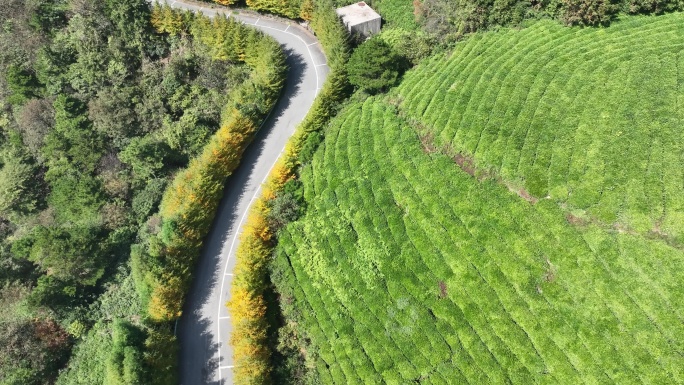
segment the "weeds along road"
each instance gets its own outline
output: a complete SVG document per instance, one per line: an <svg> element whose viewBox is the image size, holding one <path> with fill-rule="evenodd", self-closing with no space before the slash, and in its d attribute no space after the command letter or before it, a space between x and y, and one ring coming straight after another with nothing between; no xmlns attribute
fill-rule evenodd
<svg viewBox="0 0 684 385"><path fill-rule="evenodd" d="M182 316L177 324L176 333L180 343L179 366L180 385L233 384L232 350L228 343L231 331L230 319L225 304L229 300L238 236L250 205L259 193L260 187L299 123L306 115L325 79L329 70L326 64L326 59L317 40L295 22L277 20L250 13L231 11L225 8L207 3L166 0L159 3L166 3L175 8L200 12L210 17L220 14L226 14L254 27L275 38L282 46L287 56L288 74L282 94L274 109L243 156L240 166L227 181L223 197L211 230L205 241L203 251L194 272L193 284L187 296Z"/></svg>

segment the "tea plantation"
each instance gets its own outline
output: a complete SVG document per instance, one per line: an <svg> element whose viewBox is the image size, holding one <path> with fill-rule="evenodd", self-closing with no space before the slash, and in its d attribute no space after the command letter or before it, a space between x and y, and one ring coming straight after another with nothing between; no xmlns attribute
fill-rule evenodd
<svg viewBox="0 0 684 385"><path fill-rule="evenodd" d="M684 299L684 252L679 241L684 234L683 154L684 14L666 16L629 18L606 29L568 29L543 21L524 29L477 34L459 45L452 54L430 60L407 74L399 89L388 95L350 104L332 122L318 151L302 171L307 214L281 231L272 276L282 300L298 309L295 319L311 342L307 353L320 382L330 384L538 384L684 384Z"/></svg>
<svg viewBox="0 0 684 385"><path fill-rule="evenodd" d="M477 35L458 47L452 55L437 59L410 74L401 85L402 110L419 120L440 149L464 155L473 161L476 167L494 173L538 198L548 197L571 210L578 216L630 231L660 236L679 242L684 241L684 170L682 166L684 138L684 18L681 13L655 17L633 17L604 29L568 29L550 21L537 23L530 28Z"/></svg>

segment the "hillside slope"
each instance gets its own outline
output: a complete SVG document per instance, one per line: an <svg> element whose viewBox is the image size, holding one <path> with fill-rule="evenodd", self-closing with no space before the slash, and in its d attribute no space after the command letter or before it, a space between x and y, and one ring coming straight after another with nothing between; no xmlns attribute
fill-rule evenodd
<svg viewBox="0 0 684 385"><path fill-rule="evenodd" d="M459 46L451 56L438 58L408 75L400 89L402 112L418 120L439 149L452 155L461 154L473 162L475 167L500 176L510 185L524 188L532 197L548 197L572 210L575 215L617 228L660 236L679 242L684 241L684 197L681 193L684 182L682 123L684 119L684 17L681 13L656 17L634 17L605 29L568 29L549 21L537 23L529 29L479 34Z"/></svg>
<svg viewBox="0 0 684 385"><path fill-rule="evenodd" d="M430 61L409 74L397 93L348 106L332 123L324 142L302 174L308 207L305 216L282 231L272 277L285 304L292 303L297 313L288 313L312 342L308 354L322 383L449 383L563 383L676 384L684 382L683 319L681 283L684 254L674 238L652 237L605 224L607 214L621 217L631 226L658 223L677 233L683 209L677 203L682 194L679 110L681 76L677 66L683 53L682 14L655 18L635 18L605 30L562 29L543 22L522 31L505 31L475 36L450 56ZM654 191L667 191L661 203L611 206L599 197L613 196L622 202L654 195ZM571 191L583 191L591 205L573 201ZM642 222L614 207L634 207ZM656 215L658 205L666 205L665 220ZM573 52L573 38L586 40ZM592 194L596 190L616 193ZM567 50L565 57L554 50Z"/></svg>

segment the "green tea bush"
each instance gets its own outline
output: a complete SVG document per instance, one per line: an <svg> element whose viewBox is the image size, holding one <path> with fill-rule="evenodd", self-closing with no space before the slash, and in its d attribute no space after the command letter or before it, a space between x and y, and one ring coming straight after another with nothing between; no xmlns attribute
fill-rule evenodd
<svg viewBox="0 0 684 385"><path fill-rule="evenodd" d="M571 210L576 216L604 225L657 236L677 242L684 240L681 209L684 205L674 181L679 180L681 162L676 158L682 147L671 139L678 136L678 126L681 73L678 69L682 62L681 13L655 17L632 17L603 30L565 28L548 21L539 22L526 29L477 34L460 44L452 54L437 57L406 75L395 96L400 112L413 119L428 146L467 163L480 177L488 175L499 178L514 191L532 201L547 198Z"/></svg>
<svg viewBox="0 0 684 385"><path fill-rule="evenodd" d="M400 114L393 95L348 105L332 122L311 164L302 171L307 208L305 215L282 230L270 275L283 299L281 305L287 319L295 319L310 341L320 383L408 383L414 381L440 383L515 383L592 381L610 383L676 383L684 374L675 337L682 330L676 285L684 258L684 252L665 243L632 233L611 231L595 225L576 226L563 208L548 198L532 205L495 178L475 178L460 168L453 158L435 151ZM666 271L649 267L665 259L672 268Z"/></svg>

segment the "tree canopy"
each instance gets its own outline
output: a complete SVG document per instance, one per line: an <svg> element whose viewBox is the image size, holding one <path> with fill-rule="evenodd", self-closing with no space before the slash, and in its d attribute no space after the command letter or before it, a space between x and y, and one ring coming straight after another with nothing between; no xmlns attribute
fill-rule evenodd
<svg viewBox="0 0 684 385"><path fill-rule="evenodd" d="M378 37L374 37L366 41L354 50L347 64L347 69L350 83L356 87L367 91L372 94L385 91L397 83L404 67L403 58L396 54L388 44Z"/></svg>

